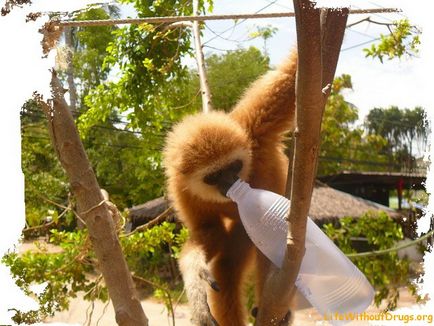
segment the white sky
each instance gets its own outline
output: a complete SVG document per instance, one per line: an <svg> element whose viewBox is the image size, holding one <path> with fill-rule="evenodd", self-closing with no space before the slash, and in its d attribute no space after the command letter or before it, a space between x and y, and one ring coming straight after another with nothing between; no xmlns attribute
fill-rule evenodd
<svg viewBox="0 0 434 326"><path fill-rule="evenodd" d="M93 1L77 0L72 1L60 0L34 0L32 6L14 10L7 17L0 17L0 38L2 46L0 52L0 61L1 69L0 86L2 101L2 126L1 130L3 167L1 170L3 183L0 196L2 203L3 223L0 229L0 256L17 242L24 224L23 189L23 179L20 168L20 145L19 114L21 106L31 95L34 89L49 97L49 75L48 70L53 64L52 56L48 59L41 59L40 41L41 37L37 31L44 19L25 24L25 16L29 11L72 10L80 8ZM346 98L358 107L362 116L375 106L397 105L402 108L420 106L426 108L429 119L434 120L432 86L434 35L432 16L434 9L434 1L408 0L374 1L321 1L320 4L330 5L350 3L354 9L362 8L399 7L403 9L403 14L389 14L371 15L374 20L385 21L407 17L411 22L423 27L421 57L410 60L401 60L387 61L383 64L369 58L364 58L362 51L363 46L342 51L336 74L347 73L352 76L354 91L348 93ZM270 24L280 29L267 45L271 57L272 65L278 63L288 52L295 43L295 29L294 20L289 18L254 20L243 22L221 36L233 40L244 41L254 26ZM253 13L268 5L262 12L293 11L292 1L279 0L270 6L271 0L215 0L214 13ZM19 293L9 276L6 268L0 264L0 325L10 323L11 312L6 312L9 307L30 307L32 300ZM377 37L382 33L387 33L385 27L363 23L346 32L342 50ZM203 42L212 47L222 49L234 49L238 46L255 45L262 49L262 40L243 42L226 41L220 38L209 41L215 35L207 28L204 32ZM232 21L207 22L208 27L218 33L234 25ZM424 291L434 294L431 276L425 279ZM429 171L427 188L430 193L434 192L433 171ZM428 216L420 223L420 231L426 230L429 224ZM427 274L433 276L434 261L426 265ZM349 17L349 23L359 20L365 16L358 15ZM434 201L430 199L429 210L434 212ZM206 48L206 52L220 52L211 48ZM434 260L432 253L426 260ZM6 0L1 0L2 7Z"/></svg>

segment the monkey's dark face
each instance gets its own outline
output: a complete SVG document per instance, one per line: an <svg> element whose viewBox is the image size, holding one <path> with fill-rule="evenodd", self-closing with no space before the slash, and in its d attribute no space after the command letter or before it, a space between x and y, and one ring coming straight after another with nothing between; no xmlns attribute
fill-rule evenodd
<svg viewBox="0 0 434 326"><path fill-rule="evenodd" d="M238 123L222 112L214 112L204 115L197 115L186 118L183 122L176 126L167 139L164 154L164 163L168 178L169 186L174 185L185 194L190 194L201 199L206 202L215 202L222 203L231 201L226 196L227 189L239 178L247 180L250 173L252 156L251 149L252 144L248 134Z"/></svg>
<svg viewBox="0 0 434 326"><path fill-rule="evenodd" d="M218 170L205 176L203 180L206 184L217 187L217 188L222 195L225 196L227 192L232 185L239 177L239 175L243 167L243 162L239 159L238 159Z"/></svg>

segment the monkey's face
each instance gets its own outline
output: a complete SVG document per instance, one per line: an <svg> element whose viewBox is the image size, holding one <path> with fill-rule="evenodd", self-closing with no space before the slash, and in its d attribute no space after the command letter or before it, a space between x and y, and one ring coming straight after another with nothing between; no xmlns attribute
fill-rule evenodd
<svg viewBox="0 0 434 326"><path fill-rule="evenodd" d="M207 175L202 179L206 184L217 187L220 193L225 196L227 192L233 183L240 177L240 173L243 167L243 163L241 159L237 159L232 162L218 170Z"/></svg>
<svg viewBox="0 0 434 326"><path fill-rule="evenodd" d="M169 185L176 183L177 188L189 192L205 201L216 202L226 202L231 201L225 195L230 186L239 178L247 180L249 175L251 163L251 146L248 136L241 126L225 114L215 112L189 117L175 127L168 137L164 154L164 163Z"/></svg>

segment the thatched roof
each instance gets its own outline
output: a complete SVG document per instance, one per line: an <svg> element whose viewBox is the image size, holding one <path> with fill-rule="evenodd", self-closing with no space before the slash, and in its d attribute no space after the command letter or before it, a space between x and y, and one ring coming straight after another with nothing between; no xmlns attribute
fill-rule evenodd
<svg viewBox="0 0 434 326"><path fill-rule="evenodd" d="M388 207L349 194L332 188L324 184L317 182L314 188L309 216L321 224L334 221L346 216L355 217L359 217L369 211L384 211L389 215L393 217L400 216L396 211ZM168 208L168 202L163 196L141 205L135 206L129 209L129 214L134 227L143 224L159 215Z"/></svg>
<svg viewBox="0 0 434 326"><path fill-rule="evenodd" d="M368 200L358 197L349 194L332 188L326 185L317 182L313 192L309 216L314 220L316 220L321 223L336 220L346 216L353 217L359 217L369 211L383 211L392 217L395 217L399 215L396 211L390 208Z"/></svg>
<svg viewBox="0 0 434 326"><path fill-rule="evenodd" d="M127 230L129 231L133 230L137 227L146 223L163 213L169 206L167 199L163 197L157 198L140 205L134 206L128 209L129 213L130 221L129 225L127 225ZM174 214L169 215L169 220L174 220Z"/></svg>
<svg viewBox="0 0 434 326"><path fill-rule="evenodd" d="M162 212L168 208L168 202L164 197L161 197L154 199L140 205L134 206L133 207L128 209L129 211L130 216L148 218L152 218L157 216L162 213Z"/></svg>

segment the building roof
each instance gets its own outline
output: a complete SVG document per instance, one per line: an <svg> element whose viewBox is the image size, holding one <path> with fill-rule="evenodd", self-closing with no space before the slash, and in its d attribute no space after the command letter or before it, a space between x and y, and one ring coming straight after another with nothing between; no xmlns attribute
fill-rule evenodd
<svg viewBox="0 0 434 326"><path fill-rule="evenodd" d="M359 217L369 211L383 211L392 217L400 215L396 211L388 207L349 194L332 188L317 181L313 193L309 215L312 219L322 223L336 220L346 216L355 217ZM168 208L168 202L163 196L141 205L135 206L129 209L130 218L133 220L140 219L144 222L157 216Z"/></svg>
<svg viewBox="0 0 434 326"><path fill-rule="evenodd" d="M419 173L389 172L360 172L344 171L340 173L332 175L322 176L317 179L333 187L335 186L339 188L346 185L379 185L391 189L396 189L398 182L402 181L405 188L420 189L424 189L424 184L426 180L426 175Z"/></svg>
<svg viewBox="0 0 434 326"><path fill-rule="evenodd" d="M130 218L135 218L152 219L160 214L165 211L168 207L168 201L163 196L158 198L154 199L140 205L134 206L128 209Z"/></svg>
<svg viewBox="0 0 434 326"><path fill-rule="evenodd" d="M313 220L317 220L319 222L324 222L331 221L345 217L359 217L369 211L383 211L392 217L396 217L400 215L394 210L386 206L358 197L349 194L335 189L321 183L317 183L313 191L311 205L309 215Z"/></svg>

